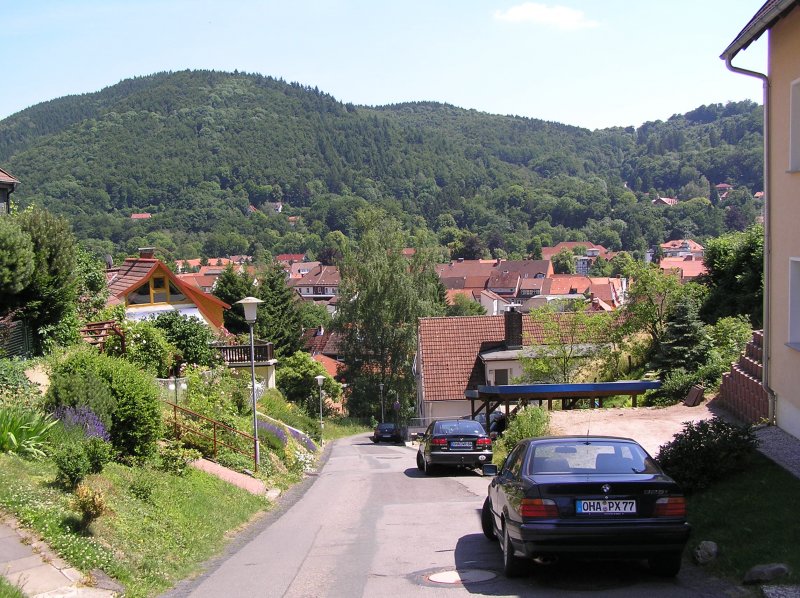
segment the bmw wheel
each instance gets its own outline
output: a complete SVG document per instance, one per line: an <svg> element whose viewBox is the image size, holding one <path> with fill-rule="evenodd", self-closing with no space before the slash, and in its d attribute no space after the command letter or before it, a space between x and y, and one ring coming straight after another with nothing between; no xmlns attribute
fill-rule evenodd
<svg viewBox="0 0 800 598"><path fill-rule="evenodd" d="M490 540L496 540L497 537L494 528L492 509L490 500L489 500L488 495L483 504L481 512L481 524L484 535Z"/></svg>
<svg viewBox="0 0 800 598"><path fill-rule="evenodd" d="M524 561L515 555L513 545L506 526L504 526L503 529L502 550L503 558L503 571L506 577L511 578L520 576L523 572Z"/></svg>

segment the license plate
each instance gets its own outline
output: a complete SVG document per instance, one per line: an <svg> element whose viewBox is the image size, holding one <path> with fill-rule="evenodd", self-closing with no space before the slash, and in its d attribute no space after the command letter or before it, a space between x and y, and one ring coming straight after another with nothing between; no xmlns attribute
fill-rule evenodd
<svg viewBox="0 0 800 598"><path fill-rule="evenodd" d="M472 447L472 442L470 441L454 441L450 443L450 447L454 449L465 449L463 448L471 449Z"/></svg>
<svg viewBox="0 0 800 598"><path fill-rule="evenodd" d="M603 500L579 499L576 503L576 512L579 514L636 514L636 500Z"/></svg>

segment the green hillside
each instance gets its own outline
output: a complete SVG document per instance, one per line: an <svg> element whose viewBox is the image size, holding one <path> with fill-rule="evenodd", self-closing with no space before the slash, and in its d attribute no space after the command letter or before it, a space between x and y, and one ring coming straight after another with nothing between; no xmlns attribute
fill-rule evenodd
<svg viewBox="0 0 800 598"><path fill-rule="evenodd" d="M0 121L0 164L23 182L12 198L22 206L32 202L69 217L79 238L96 253L128 254L144 244L157 246L172 258L252 252L323 251L331 230L354 236L353 217L357 208L370 204L380 206L420 240L428 229L438 236L437 242L459 248L467 231L478 237L484 254L524 255L533 246L583 238L617 249L640 251L669 238L687 236L702 239L751 224L759 207L751 196L761 188L761 108L752 102L704 106L691 112L641 126L593 131L534 119L492 115L441 104L421 102L371 108L343 104L324 92L258 75L204 71L187 71L134 78L94 93L56 99L25 110ZM650 200L657 195L687 199L674 207L654 207ZM719 202L712 186L727 181L738 189ZM149 212L151 219L131 221L130 213ZM283 202L281 215L267 204Z"/></svg>

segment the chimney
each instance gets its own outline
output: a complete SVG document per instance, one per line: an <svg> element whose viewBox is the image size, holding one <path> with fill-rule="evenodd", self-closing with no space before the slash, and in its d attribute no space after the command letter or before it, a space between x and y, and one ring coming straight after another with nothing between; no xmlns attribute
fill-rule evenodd
<svg viewBox="0 0 800 598"><path fill-rule="evenodd" d="M154 255L155 247L143 247L139 248L140 258L145 259L153 259Z"/></svg>
<svg viewBox="0 0 800 598"><path fill-rule="evenodd" d="M504 321L505 343L507 349L518 349L522 347L522 313L516 310L514 305L508 307L504 314Z"/></svg>

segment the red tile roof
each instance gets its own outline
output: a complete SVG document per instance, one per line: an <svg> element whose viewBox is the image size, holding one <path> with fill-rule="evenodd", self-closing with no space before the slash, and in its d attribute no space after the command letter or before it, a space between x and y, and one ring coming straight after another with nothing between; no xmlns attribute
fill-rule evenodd
<svg viewBox="0 0 800 598"><path fill-rule="evenodd" d="M504 339L504 315L497 316L482 316L435 318L421 318L419 322L418 341L419 346L418 365L423 373L424 397L426 401L457 400L464 400L464 391L477 385L485 383L483 368L479 358L479 352L502 346ZM523 336L526 340L538 338L541 342L541 331L535 329L530 317L523 314Z"/></svg>
<svg viewBox="0 0 800 598"><path fill-rule="evenodd" d="M674 270L680 273L682 281L691 280L708 272L706 267L702 258L698 258L694 256L687 256L685 257L676 257L672 258L668 257L662 258L659 263L659 267L665 271Z"/></svg>
<svg viewBox="0 0 800 598"><path fill-rule="evenodd" d="M340 351L341 338L338 334L321 327L319 328L311 328L303 330L302 337L304 341L305 350L311 353L312 355L321 354L329 356L337 356Z"/></svg>
<svg viewBox="0 0 800 598"><path fill-rule="evenodd" d="M338 286L340 283L340 275L338 267L332 266L319 265L300 278L292 281L293 286Z"/></svg>
<svg viewBox="0 0 800 598"><path fill-rule="evenodd" d="M0 171L0 183L14 185L19 184L19 181L9 173L1 168Z"/></svg>
<svg viewBox="0 0 800 598"><path fill-rule="evenodd" d="M280 254L276 255L274 259L280 263L292 264L296 262L301 262L306 259L306 255L303 253L287 254Z"/></svg>
<svg viewBox="0 0 800 598"><path fill-rule="evenodd" d="M329 376L336 378L335 377L337 376L341 363L323 354L316 354L312 356L314 360L322 364Z"/></svg>
<svg viewBox="0 0 800 598"><path fill-rule="evenodd" d="M565 248L571 251L579 247L584 247L587 249L597 249L601 256L609 251L604 246L595 244L587 241L581 242L565 241L557 244L551 247L542 247L542 258L548 260Z"/></svg>
<svg viewBox="0 0 800 598"><path fill-rule="evenodd" d="M660 244L660 247L665 251L678 251L685 248L692 252L702 252L705 248L698 243L690 239L676 239L678 240L673 240Z"/></svg>
<svg viewBox="0 0 800 598"><path fill-rule="evenodd" d="M151 214L149 213L132 213L130 217L130 219L137 219L135 220L142 219L147 219L151 218Z"/></svg>

